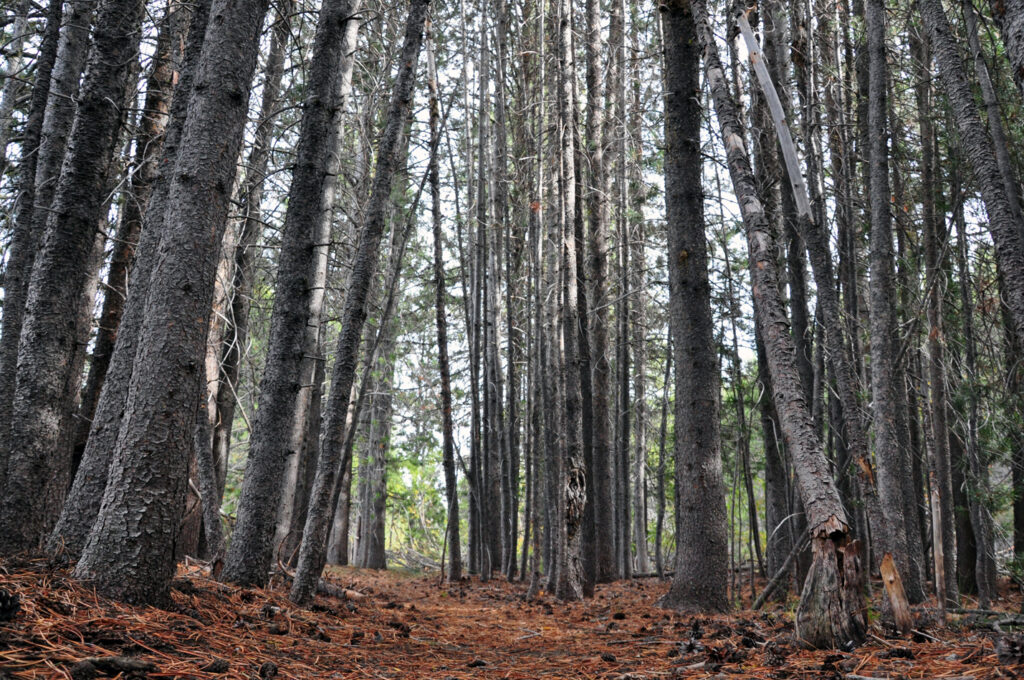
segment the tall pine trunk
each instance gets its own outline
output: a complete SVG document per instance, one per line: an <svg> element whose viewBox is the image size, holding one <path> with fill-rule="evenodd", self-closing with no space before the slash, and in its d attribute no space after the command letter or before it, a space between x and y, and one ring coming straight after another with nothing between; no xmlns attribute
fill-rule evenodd
<svg viewBox="0 0 1024 680"><path fill-rule="evenodd" d="M692 11L686 0L675 0L664 5L665 45L665 173L670 285L670 320L675 364L687 368L675 374L675 478L679 496L675 573L669 593L659 602L676 610L721 611L729 610L726 509L719 440L719 370L710 297L711 289L708 273L708 251L704 227L701 150L700 55Z"/></svg>
<svg viewBox="0 0 1024 680"><path fill-rule="evenodd" d="M166 602L174 570L174 548L177 530L183 512L195 417L198 411L215 275L246 118L249 91L257 60L260 30L269 2L265 0L216 0L211 7L209 24L168 193L163 230L144 308L126 406L100 511L74 573L78 577L92 580L99 593L131 603Z"/></svg>
<svg viewBox="0 0 1024 680"><path fill-rule="evenodd" d="M90 260L105 200L109 171L123 120L121 107L140 39L143 4L142 0L105 0L100 6L86 74L78 100L78 110L70 134L61 173L54 192L29 284L18 352L17 372L9 438L10 453L2 513L8 531L0 532L0 553L39 548L57 520L70 482L72 410L81 377L72 370L81 328L80 304L87 287Z"/></svg>
<svg viewBox="0 0 1024 680"><path fill-rule="evenodd" d="M283 490L282 480L288 456L301 456L301 436L295 436L304 431L313 371L315 346L326 277L326 254L336 178L339 167L340 119L345 99L340 74L346 52L353 50L359 0L330 0L320 11L296 160L284 226L267 357L260 390L260 403L253 425L251 447L239 502L238 519L222 576L225 581L244 584L264 585L268 579L274 550L274 531Z"/></svg>

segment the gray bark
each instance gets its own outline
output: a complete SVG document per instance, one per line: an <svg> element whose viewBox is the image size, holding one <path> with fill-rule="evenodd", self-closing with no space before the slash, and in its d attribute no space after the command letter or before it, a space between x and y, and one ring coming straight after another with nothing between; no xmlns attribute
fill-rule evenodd
<svg viewBox="0 0 1024 680"><path fill-rule="evenodd" d="M9 428L14 385L17 351L27 284L35 254L34 244L37 236L32 224L35 195L35 179L42 129L50 91L51 77L57 56L63 5L63 0L50 0L46 16L46 25L36 59L36 76L21 141L22 155L19 166L17 185L18 192L14 208L14 222L3 281L4 301L2 324L0 328L0 433L6 435ZM5 483L9 451L7 437L2 435L0 439L0 489Z"/></svg>
<svg viewBox="0 0 1024 680"><path fill-rule="evenodd" d="M241 219L231 275L230 299L220 352L220 384L217 391L212 444L217 476L218 497L223 496L237 402L237 391L242 363L249 340L249 315L254 280L253 263L256 253L256 245L263 230L262 200L270 157L274 112L279 103L286 47L290 39L290 14L278 17L273 26L270 48L264 70L259 123L254 134L253 146L246 163L246 176L241 195Z"/></svg>
<svg viewBox="0 0 1024 680"><path fill-rule="evenodd" d="M266 365L260 388L260 407L254 420L251 447L239 503L238 519L222 577L231 583L265 585L274 553L274 529L283 489L282 481L288 456L298 457L301 452L301 438L294 435L303 432L311 382L316 335L325 284L326 258L340 139L339 119L343 112L342 72L344 55L354 49L357 3L350 0L333 0L321 7L300 136L284 228Z"/></svg>
<svg viewBox="0 0 1024 680"><path fill-rule="evenodd" d="M973 172L988 214L990 231L995 245L997 263L1002 273L1005 286L1002 291L1012 316L1018 337L1024 337L1024 238L1007 196L999 170L993 142L981 121L959 49L951 31L948 20L939 0L918 0L918 10L928 33L942 84L950 104L963 151ZM1024 27L1024 11L1013 15L1007 14L1007 23Z"/></svg>
<svg viewBox="0 0 1024 680"><path fill-rule="evenodd" d="M86 444L102 386L108 371L127 297L129 274L142 227L143 217L162 152L163 136L169 117L172 93L181 58L182 45L189 12L181 7L179 2L168 3L162 19L151 71L147 80L147 91L136 140L136 153L130 181L130 187L113 241L112 253L107 273L103 305L98 324L97 336L91 357L88 379L83 389L74 443L76 455L80 457ZM134 91L129 99L134 105Z"/></svg>
<svg viewBox="0 0 1024 680"><path fill-rule="evenodd" d="M164 224L164 209L167 203L168 190L185 120L196 67L201 52L210 5L207 0L193 7L181 74L171 106L170 121L165 132L161 159L148 203L145 220L131 273L124 313L118 331L110 366L103 384L79 468L58 522L48 541L47 550L51 553L63 552L70 560L78 558L99 511L117 438L126 406L148 288Z"/></svg>
<svg viewBox="0 0 1024 680"><path fill-rule="evenodd" d="M372 189L360 235L345 303L323 437L295 579L290 596L297 603L307 602L312 596L325 563L328 531L332 515L330 504L341 458L349 396L354 381L357 356L366 315L366 304L370 286L379 258L379 248L397 159L396 155L401 128L405 123L412 101L415 70L419 55L429 0L412 0L405 37L399 62L400 66L386 120L386 126L379 145Z"/></svg>
<svg viewBox="0 0 1024 680"><path fill-rule="evenodd" d="M768 361L776 391L775 395L782 430L792 457L812 539L813 560L797 612L796 634L806 644L819 647L832 647L863 638L865 624L860 591L861 585L856 543L848 543L849 530L845 512L811 421L810 409L803 396L796 364L796 351L778 291L778 274L771 231L756 193L753 175L743 143L742 130L702 0L693 0L691 5L697 26L698 40L704 54L706 72L727 153L727 161L746 230L756 313L763 330Z"/></svg>
<svg viewBox="0 0 1024 680"><path fill-rule="evenodd" d="M990 0L993 17L1000 28L1007 55L1009 59L1014 80L1023 97L1024 95L1024 0Z"/></svg>
<svg viewBox="0 0 1024 680"><path fill-rule="evenodd" d="M673 358L677 366L686 366L686 370L676 372L675 393L675 477L679 496L675 574L669 591L659 603L677 610L726 611L731 607L728 595L728 555L725 494L721 464L719 428L719 368L710 298L711 290L708 274L708 251L704 228L701 148L700 55L691 7L683 0L664 3L665 53L666 216L668 224L668 262L670 278L670 319L673 341Z"/></svg>
<svg viewBox="0 0 1024 680"><path fill-rule="evenodd" d="M245 122L250 88L257 60L260 30L267 8L268 0L216 0L211 7L209 24L168 193L165 220L138 337L135 364L101 509L75 570L76 577L91 580L99 593L133 603L166 602L173 573L175 536L183 513L194 424L199 402L216 269Z"/></svg>
<svg viewBox="0 0 1024 680"><path fill-rule="evenodd" d="M89 50L88 64L61 172L47 217L29 283L19 345L16 381L9 439L10 452L2 513L7 530L0 533L0 553L38 548L56 523L70 482L72 409L80 375L73 373L75 352L81 329L78 303L87 287L90 259L106 198L107 177L123 121L121 106L138 48L143 6L142 0L106 0L100 4L95 35Z"/></svg>
<svg viewBox="0 0 1024 680"><path fill-rule="evenodd" d="M876 453L879 467L878 488L882 514L892 518L904 517L906 502L902 480L911 478L909 452L902 448L898 430L898 416L901 400L902 380L897 367L898 340L895 302L895 261L893 253L888 160L887 89L887 71L884 40L885 28L883 3L878 0L866 0L867 44L869 59L868 127L871 132L869 149L870 181L869 191L871 222L870 291L871 383ZM905 522L893 521L889 525L886 549L892 552L897 568L913 599L920 601L921 566L914 558L918 553L911 550Z"/></svg>

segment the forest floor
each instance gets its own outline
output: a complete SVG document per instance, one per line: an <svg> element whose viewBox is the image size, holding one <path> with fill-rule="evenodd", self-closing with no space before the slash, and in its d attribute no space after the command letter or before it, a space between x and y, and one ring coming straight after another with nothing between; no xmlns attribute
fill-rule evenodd
<svg viewBox="0 0 1024 680"><path fill-rule="evenodd" d="M474 580L441 587L436 573L423 575L331 568L328 582L353 592L350 598L318 596L310 609L291 606L282 582L264 590L228 587L203 576L200 569L183 570L172 592L173 610L129 607L98 597L87 587L41 561L0 561L0 587L20 596L20 608L11 620L0 622L0 679L126 677L169 678L430 678L455 680L489 678L616 678L624 680L667 678L744 678L799 679L934 678L966 680L1024 677L1024 654L1020 640L1009 632L1021 599L1018 594L998 603L1007 614L979 620L980 615L960 614L946 627L919 621L920 630L905 638L890 638L878 627L867 643L849 652L803 651L792 641L794 601L763 612L738 611L729 616L679 615L654 606L668 585L656 579L641 579L599 586L595 599L564 605L543 592L531 602L524 601L525 584ZM990 624L1002 618L1005 637Z"/></svg>

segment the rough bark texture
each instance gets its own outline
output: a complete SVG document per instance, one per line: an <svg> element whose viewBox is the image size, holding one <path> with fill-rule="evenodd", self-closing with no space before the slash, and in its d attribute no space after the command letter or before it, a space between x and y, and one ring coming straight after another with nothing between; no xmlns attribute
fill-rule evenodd
<svg viewBox="0 0 1024 680"><path fill-rule="evenodd" d="M812 426L809 408L803 396L796 364L795 348L778 291L778 275L771 232L755 190L754 178L744 146L740 124L702 0L692 0L691 5L697 26L698 39L704 54L706 72L726 149L728 166L746 230L756 313L763 331L769 367L772 375L781 428L791 455L812 538L813 559L797 612L796 635L804 644L816 647L833 647L862 639L865 627L862 602L858 543L849 543L846 516L821 446Z"/></svg>
<svg viewBox="0 0 1024 680"><path fill-rule="evenodd" d="M38 548L56 522L70 481L71 459L70 431L73 399L80 376L72 373L80 330L79 304L88 283L89 263L105 201L108 173L123 119L119 102L123 102L131 66L137 54L144 3L139 0L107 0L101 4L84 79L62 169L30 279L18 353L18 365L9 439L10 452L2 512L8 530L0 533L0 553Z"/></svg>
<svg viewBox="0 0 1024 680"><path fill-rule="evenodd" d="M400 66L377 154L377 163L370 198L362 227L347 294L333 373L325 427L295 579L290 596L296 603L304 603L312 596L325 563L328 531L332 515L330 504L344 442L344 429L362 331L366 316L366 304L370 286L379 258L379 249L394 172L400 131L405 122L412 100L415 70L419 55L429 0L412 0L399 62Z"/></svg>
<svg viewBox="0 0 1024 680"><path fill-rule="evenodd" d="M1003 40L1012 69L1013 77L1022 96L1024 96L1024 0L990 0L993 17L1000 28Z"/></svg>
<svg viewBox="0 0 1024 680"><path fill-rule="evenodd" d="M942 84L953 112L962 149L970 165L987 210L989 221L989 229L995 244L996 258L1004 278L1005 286L1002 293L1011 312L1018 337L1024 337L1024 239L1004 189L992 140L981 121L963 61L940 0L918 0L919 12L930 37L932 50ZM1024 11L1014 15L1006 14L1006 22L1024 27Z"/></svg>
<svg viewBox="0 0 1024 680"><path fill-rule="evenodd" d="M876 454L879 465L878 489L882 513L891 518L903 518L905 503L902 481L910 476L909 455L901 446L897 419L903 382L897 370L898 339L895 300L895 262L893 253L888 160L888 142L884 6L880 0L868 0L866 4L867 40L869 67L868 127L871 131L869 150L870 174L869 192L871 221L870 290L871 385ZM915 600L921 599L920 565L911 559L918 553L910 550L905 522L893 520L890 524L885 548L891 551L907 589Z"/></svg>
<svg viewBox="0 0 1024 680"><path fill-rule="evenodd" d="M726 506L719 445L719 370L710 300L707 245L704 229L701 153L700 148L701 112L699 101L700 54L692 11L686 0L673 0L662 5L666 39L665 51L665 176L670 286L670 316L675 364L687 368L676 373L675 394L675 477L678 488L680 512L677 518L677 546L673 582L661 605L679 610L725 611L729 608L727 563L728 555Z"/></svg>
<svg viewBox="0 0 1024 680"><path fill-rule="evenodd" d="M173 559L175 536L182 515L195 417L198 410L216 266L246 118L249 91L257 59L260 29L268 4L267 0L216 0L210 8L210 20L168 193L164 228L147 296L126 405L101 509L74 573L78 577L92 580L100 593L129 602L146 603L166 601L175 566Z"/></svg>
<svg viewBox="0 0 1024 680"><path fill-rule="evenodd" d="M301 393L311 385L313 364L309 336L314 340L323 299L326 254L336 175L338 171L339 121L344 100L340 73L346 46L354 49L354 23L358 0L331 0L321 8L307 89L310 93L305 103L297 155L285 219L266 364L260 390L260 405L253 424L252 442L239 503L238 519L222 579L239 584L264 585L268 578L274 550L274 530L283 487L282 480L287 457L301 454L293 436Z"/></svg>
<svg viewBox="0 0 1024 680"><path fill-rule="evenodd" d="M161 24L152 68L147 80L147 91L135 144L136 150L134 165L131 171L130 189L113 242L113 249L107 273L103 306L98 323L97 336L91 357L88 378L82 392L74 443L76 457L80 459L88 438L100 393L112 356L127 297L129 275L141 231L145 211L153 181L157 174L162 151L163 135L168 122L172 94L181 58L182 45L189 12L176 1L168 4ZM134 102L134 90L129 101Z"/></svg>
<svg viewBox="0 0 1024 680"><path fill-rule="evenodd" d="M54 26L58 31L55 62L51 66L47 82L45 108L36 138L35 151L30 157L32 177L23 174L22 193L8 267L5 271L4 291L5 295L3 324L0 336L0 431L6 435L11 425L20 338L32 269L49 216L49 212L76 111L76 97L89 48L89 36L96 0L72 0L62 12L56 12ZM11 438L0 437L1 483L7 470L6 452L13 448ZM41 64L45 71L47 55L40 52Z"/></svg>
<svg viewBox="0 0 1024 680"><path fill-rule="evenodd" d="M578 312L577 247L574 228L576 197L572 103L575 78L575 58L572 48L572 10L570 0L562 0L559 6L558 29L559 69L557 98L560 124L562 171L559 180L560 187L562 242L561 247L562 282L561 321L563 357L562 372L565 385L565 445L559 485L561 515L558 519L560 538L557 552L555 596L563 600L576 600L582 597L582 566L581 557L582 521L586 494L582 439L582 411L579 364Z"/></svg>
<svg viewBox="0 0 1024 680"><path fill-rule="evenodd" d="M36 233L32 225L35 196L35 178L43 125L50 91L51 77L57 57L63 5L63 0L50 0L46 15L46 25L36 57L36 76L21 141L22 152L17 183L18 192L14 210L14 222L3 280L4 292L3 318L0 327L0 431L4 436L0 437L0 490L5 485L9 449L9 443L6 436L9 427L14 388L18 344L27 285L35 255Z"/></svg>
<svg viewBox="0 0 1024 680"><path fill-rule="evenodd" d="M47 549L52 555L63 551L67 557L77 560L99 511L117 438L126 406L149 284L164 224L164 214L171 177L188 108L188 101L204 39L210 4L210 0L204 0L193 7L181 75L171 107L171 119L165 134L161 159L148 204L145 220L131 273L129 292L108 371L101 391L80 465L57 525L48 541Z"/></svg>

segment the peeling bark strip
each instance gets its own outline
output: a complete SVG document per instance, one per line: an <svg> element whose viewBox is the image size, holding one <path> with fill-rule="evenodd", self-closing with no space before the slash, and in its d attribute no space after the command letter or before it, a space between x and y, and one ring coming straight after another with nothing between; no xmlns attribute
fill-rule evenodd
<svg viewBox="0 0 1024 680"><path fill-rule="evenodd" d="M37 549L55 524L67 492L71 465L70 416L80 377L73 367L81 325L79 310L88 281L89 263L106 200L108 173L124 116L117 102L123 102L131 68L136 59L141 31L143 0L105 0L100 5L85 76L60 175L53 196L29 284L19 345L16 383L9 439L10 453L1 516L5 525L0 534L0 553Z"/></svg>
<svg viewBox="0 0 1024 680"><path fill-rule="evenodd" d="M746 230L755 307L763 333L781 427L796 470L798 485L811 531L813 560L797 609L796 636L805 644L815 647L834 647L863 638L865 627L858 542L849 541L846 515L813 426L796 367L796 351L779 293L774 247L771 230L756 192L754 177L744 145L739 117L722 66L703 0L691 0L698 41L704 53L706 73L726 149L728 166Z"/></svg>
<svg viewBox="0 0 1024 680"><path fill-rule="evenodd" d="M358 23L359 0L327 0L320 11L297 152L284 226L266 364L239 505L238 520L222 577L227 581L249 585L265 585L273 558L275 525L283 490L282 479L288 455L301 455L292 435L301 403L308 406L308 393L300 403L300 395L312 382L312 368L326 278L326 245L329 240L330 219L339 164L340 120L345 93L339 72L343 70L346 51L354 48L354 30Z"/></svg>
<svg viewBox="0 0 1024 680"><path fill-rule="evenodd" d="M412 0L394 90L388 111L385 129L380 142L372 190L353 265L349 289L347 293L329 399L327 418L314 480L295 579L290 596L294 602L302 604L311 598L325 563L328 531L331 518L330 502L344 445L346 416L355 373L358 351L366 316L366 304L371 281L377 268L380 246L396 163L399 134L411 107L416 66L418 61L429 0Z"/></svg>
<svg viewBox="0 0 1024 680"><path fill-rule="evenodd" d="M177 532L184 508L188 468L199 401L216 268L245 123L250 86L256 66L260 28L270 0L215 0L210 10L210 20L167 197L165 219L139 331L134 369L101 510L73 574L93 581L99 593L125 601L141 603L166 602L175 566L173 558Z"/></svg>

